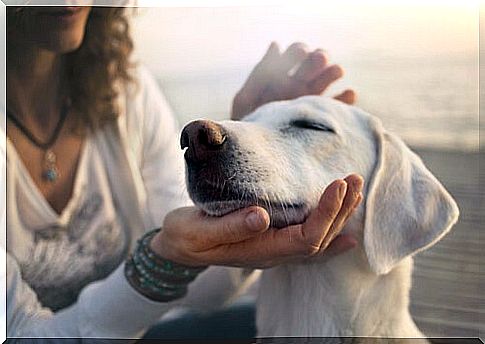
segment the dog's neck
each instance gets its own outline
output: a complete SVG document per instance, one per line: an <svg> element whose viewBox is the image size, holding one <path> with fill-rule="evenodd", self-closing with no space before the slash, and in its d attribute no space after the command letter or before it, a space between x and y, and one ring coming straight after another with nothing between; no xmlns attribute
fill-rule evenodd
<svg viewBox="0 0 485 344"><path fill-rule="evenodd" d="M362 258L363 252L360 248L356 249L323 262L281 266L264 271L260 284L257 307L258 336L393 336L400 335L404 337L412 336L417 337L422 336L409 315L408 305L412 264L411 258L406 259L387 275L377 276L364 266L365 262Z"/></svg>

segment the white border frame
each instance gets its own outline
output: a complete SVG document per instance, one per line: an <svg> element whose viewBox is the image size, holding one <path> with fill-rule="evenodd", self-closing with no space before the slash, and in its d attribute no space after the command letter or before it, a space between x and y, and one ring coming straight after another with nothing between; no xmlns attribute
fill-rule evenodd
<svg viewBox="0 0 485 344"><path fill-rule="evenodd" d="M139 7L207 7L258 6L287 5L302 6L306 4L316 5L314 1L308 0L291 1L287 0L166 0L91 0L87 1L75 0L1 0L0 5L0 43L1 47L0 66L0 72L1 76L0 89L1 98L0 103L0 113L2 113L0 128L6 132L6 118L5 114L6 94L6 6L23 5L31 6L80 5ZM0 138L0 251L0 344L6 340L6 253L2 248L6 248L6 137L2 134ZM454 5L469 5L482 6L482 0L397 0L393 1L379 0L367 0L366 5L394 5L398 4L421 5L437 5L441 6ZM340 3L357 4L362 4L361 0L341 0ZM480 340L484 341L483 334L480 331L477 335ZM480 322L485 319L476 319Z"/></svg>

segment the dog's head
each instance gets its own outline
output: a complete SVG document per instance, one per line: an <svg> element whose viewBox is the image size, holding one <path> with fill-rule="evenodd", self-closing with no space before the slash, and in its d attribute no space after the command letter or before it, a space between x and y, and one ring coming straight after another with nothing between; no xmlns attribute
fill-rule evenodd
<svg viewBox="0 0 485 344"><path fill-rule="evenodd" d="M189 193L195 204L209 214L219 216L249 205L260 205L269 211L272 226L279 227L302 222L316 205L323 189L332 181L354 172L362 175L366 181L364 193L364 205L356 214L351 231L363 231L363 243L371 268L377 273L387 273L401 259L431 245L441 238L457 220L458 210L456 203L415 154L409 150L401 140L384 130L377 119L361 110L331 99L317 96L307 96L295 100L270 103L261 107L240 122L228 121L216 122L201 120L188 123L181 134L181 147L186 148L187 180Z"/></svg>

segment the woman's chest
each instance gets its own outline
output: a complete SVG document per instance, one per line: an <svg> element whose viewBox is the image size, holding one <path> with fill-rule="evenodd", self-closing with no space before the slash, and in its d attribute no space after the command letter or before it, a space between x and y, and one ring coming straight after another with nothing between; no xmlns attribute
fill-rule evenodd
<svg viewBox="0 0 485 344"><path fill-rule="evenodd" d="M22 162L24 169L29 175L31 180L35 186L54 210L60 214L67 204L72 195L73 190L80 159L82 155L85 138L83 135L77 135L71 132L62 132L59 137L49 149L42 149L33 144L13 125L7 122L8 128L8 134L10 141L14 146L18 157Z"/></svg>
<svg viewBox="0 0 485 344"><path fill-rule="evenodd" d="M102 154L88 141L80 159L71 197L60 215L53 209L31 179L20 161L10 154L8 166L9 186L7 194L8 214L7 219L8 237L7 241L8 249L15 257L20 265L23 277L34 290L43 304L54 309L63 308L76 300L80 291L86 284L105 277L121 263L126 256L130 240L129 233L121 214L118 210L117 203L112 191Z"/></svg>

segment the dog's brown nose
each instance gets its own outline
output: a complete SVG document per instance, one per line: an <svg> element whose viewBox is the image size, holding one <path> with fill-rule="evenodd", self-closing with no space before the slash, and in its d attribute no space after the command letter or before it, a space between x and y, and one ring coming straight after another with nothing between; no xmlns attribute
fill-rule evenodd
<svg viewBox="0 0 485 344"><path fill-rule="evenodd" d="M224 146L226 139L226 134L223 128L218 124L209 120L198 120L191 122L185 126L181 134L180 144L182 149L187 147L186 158L191 160L200 161L204 161L221 150Z"/></svg>

